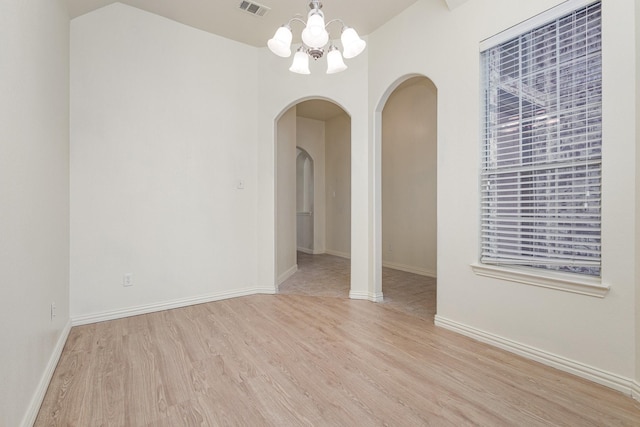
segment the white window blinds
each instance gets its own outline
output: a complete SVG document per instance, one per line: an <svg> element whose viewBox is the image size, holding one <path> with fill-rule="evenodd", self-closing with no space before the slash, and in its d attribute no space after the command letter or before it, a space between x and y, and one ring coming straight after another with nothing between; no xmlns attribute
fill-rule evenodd
<svg viewBox="0 0 640 427"><path fill-rule="evenodd" d="M601 60L601 2L595 2L497 45L482 52L484 103L484 125L481 183L481 262L486 264L526 266L600 276L600 263L602 107Z"/></svg>

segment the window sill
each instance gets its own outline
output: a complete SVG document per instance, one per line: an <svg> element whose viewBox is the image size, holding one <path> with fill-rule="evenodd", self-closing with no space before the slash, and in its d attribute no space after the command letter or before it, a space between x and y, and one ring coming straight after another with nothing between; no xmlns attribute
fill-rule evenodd
<svg viewBox="0 0 640 427"><path fill-rule="evenodd" d="M500 279L525 284L553 289L590 296L602 298L608 293L610 287L602 284L600 278L577 277L571 274L558 273L554 272L541 272L524 269L508 268L476 263L470 266L476 275Z"/></svg>

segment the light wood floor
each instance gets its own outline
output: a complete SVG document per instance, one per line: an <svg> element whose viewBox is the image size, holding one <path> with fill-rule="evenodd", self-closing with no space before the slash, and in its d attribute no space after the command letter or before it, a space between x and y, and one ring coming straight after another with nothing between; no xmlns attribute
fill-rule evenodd
<svg viewBox="0 0 640 427"><path fill-rule="evenodd" d="M290 278L279 286L279 293L286 294L348 298L350 287L350 260L330 255L310 255L298 251L297 257L298 263L298 271ZM389 305L397 309L432 321L436 313L436 279L404 272L383 267L382 275L384 300L383 304Z"/></svg>
<svg viewBox="0 0 640 427"><path fill-rule="evenodd" d="M433 326L435 282L412 276L413 288L422 282L424 289L405 289L406 300L433 299L421 310L401 303L405 273L386 271L383 290L392 302L377 304L346 299L346 294L321 296L313 296L313 282L332 281L338 293L349 263L333 257L302 259L301 271L309 273L308 279L295 274L291 281L308 282L297 287L289 283L282 284L281 294L244 297L73 328L39 414L36 426L284 426L414 426L423 425L446 426L478 425L491 426L640 426L640 404L620 393ZM324 270L333 268L337 272L334 280Z"/></svg>

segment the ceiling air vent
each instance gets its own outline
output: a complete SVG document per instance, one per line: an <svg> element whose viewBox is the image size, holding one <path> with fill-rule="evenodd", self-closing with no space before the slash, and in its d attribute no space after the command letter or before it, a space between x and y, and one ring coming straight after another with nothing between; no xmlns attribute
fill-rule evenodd
<svg viewBox="0 0 640 427"><path fill-rule="evenodd" d="M264 16L270 9L269 7L252 2L242 0L239 6L240 9L254 15L260 16Z"/></svg>

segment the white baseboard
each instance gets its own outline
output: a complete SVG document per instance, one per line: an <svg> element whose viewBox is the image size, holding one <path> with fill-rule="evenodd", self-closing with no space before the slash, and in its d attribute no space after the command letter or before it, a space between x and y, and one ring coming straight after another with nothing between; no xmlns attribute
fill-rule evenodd
<svg viewBox="0 0 640 427"><path fill-rule="evenodd" d="M369 300L373 302L382 302L383 300L383 293L381 292L377 293L370 293L369 296Z"/></svg>
<svg viewBox="0 0 640 427"><path fill-rule="evenodd" d="M306 248L301 247L297 247L297 251L312 255L316 254L315 253L314 250Z"/></svg>
<svg viewBox="0 0 640 427"><path fill-rule="evenodd" d="M325 250L325 254L331 255L347 259L350 259L350 253L346 253L337 251L329 250Z"/></svg>
<svg viewBox="0 0 640 427"><path fill-rule="evenodd" d="M361 300L367 300L373 302L379 302L383 301L383 294L381 293L374 293L364 292L350 291L349 296L350 299Z"/></svg>
<svg viewBox="0 0 640 427"><path fill-rule="evenodd" d="M435 325L461 334L546 365L611 388L640 400L640 387L630 379L560 356L471 327L440 316L435 315Z"/></svg>
<svg viewBox="0 0 640 427"><path fill-rule="evenodd" d="M281 284L289 278L298 271L298 265L296 264L293 266L278 277L277 282L278 287Z"/></svg>
<svg viewBox="0 0 640 427"><path fill-rule="evenodd" d="M631 390L632 396L635 400L640 401L640 384L638 381L634 381L632 385L632 389Z"/></svg>
<svg viewBox="0 0 640 427"><path fill-rule="evenodd" d="M426 269L419 267L410 266L402 264L390 262L383 261L382 265L385 267L397 270L411 273L419 275L434 278L438 277L435 271Z"/></svg>
<svg viewBox="0 0 640 427"><path fill-rule="evenodd" d="M276 289L268 287L261 288L257 287L223 292L201 296L139 306L78 316L73 316L71 320L72 326L76 326L129 317L188 306L244 296L259 294L275 294Z"/></svg>
<svg viewBox="0 0 640 427"><path fill-rule="evenodd" d="M42 375L39 383L29 405L27 412L23 418L21 425L23 427L31 427L35 422L50 382L58 363L70 332L72 323L69 320L61 332L48 362Z"/></svg>

